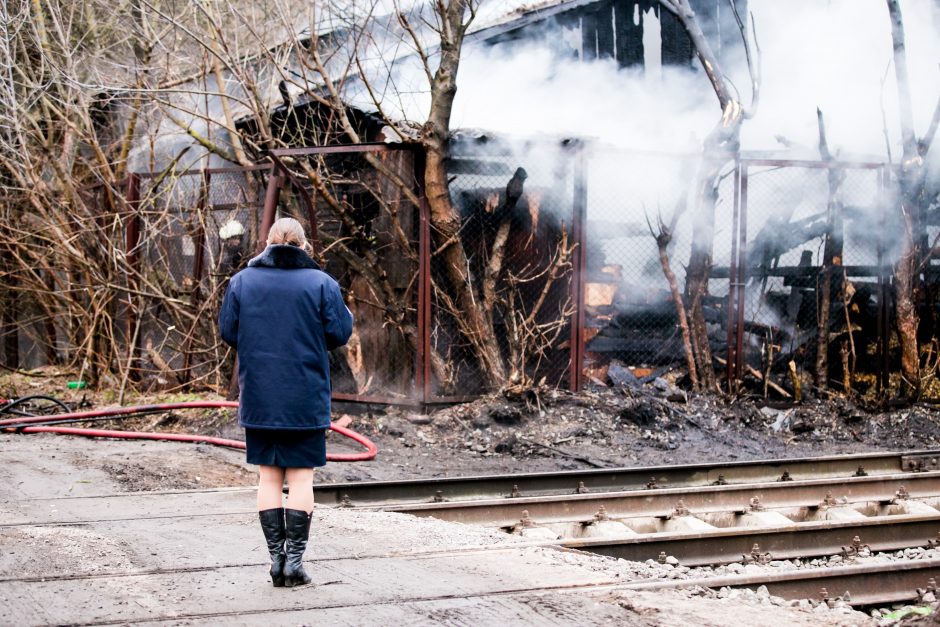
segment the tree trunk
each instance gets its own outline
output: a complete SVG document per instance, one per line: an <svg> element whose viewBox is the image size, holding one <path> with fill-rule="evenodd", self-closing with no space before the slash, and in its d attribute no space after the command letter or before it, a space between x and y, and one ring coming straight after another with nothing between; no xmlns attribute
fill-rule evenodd
<svg viewBox="0 0 940 627"><path fill-rule="evenodd" d="M703 172L700 178L699 203L686 282L686 291L690 301L690 338L702 389L717 389L702 301L708 290L708 277L711 265L714 234L715 211L722 166L739 151L740 130L745 114L742 104L736 99L734 90L726 78L688 0L660 0L660 4L677 16L690 38L695 53L717 96L722 112L722 117L705 142ZM752 106L756 104L759 81L752 71ZM746 50L748 45L743 26L739 21ZM749 69L751 69L750 56L748 52Z"/></svg>
<svg viewBox="0 0 940 627"><path fill-rule="evenodd" d="M841 194L841 186L845 176L844 171L836 168L829 168L827 172L829 196L827 206L827 224L821 274L818 286L817 321L817 349L814 374L814 383L818 389L828 389L830 321L831 305L833 301L842 302L843 298L842 272L836 273L834 269L842 265L844 239ZM820 155L823 161L832 162L833 158L828 148L823 113L817 108Z"/></svg>
<svg viewBox="0 0 940 627"><path fill-rule="evenodd" d="M427 152L424 175L425 191L430 210L431 224L436 235L439 260L452 292L463 316L464 333L480 365L481 373L487 387L493 389L500 387L506 382L506 369L492 324L488 324L482 310L482 303L470 272L467 256L460 239L461 219L450 198L445 162L448 152L450 120L457 87L456 80L463 37L468 23L463 22L468 6L467 0L455 0L446 6L440 5L439 11L442 22L440 60L431 84L431 104L428 120L424 128L423 141Z"/></svg>
<svg viewBox="0 0 940 627"><path fill-rule="evenodd" d="M902 209L905 224L902 254L894 269L897 331L901 354L901 372L902 384L901 395L916 398L920 391L920 368L917 335L919 324L919 314L915 300L916 267L919 256L917 247L913 245L913 220L902 192Z"/></svg>
<svg viewBox="0 0 940 627"><path fill-rule="evenodd" d="M703 198L700 216L711 223L712 229L706 229L707 224L700 224L693 241L693 246L687 271L686 290L690 303L689 317L690 345L693 352L701 387L706 390L715 390L717 383L713 366L707 328L701 299L707 292L708 275L711 265L712 240L698 233L707 230L713 234L714 212L714 204Z"/></svg>
<svg viewBox="0 0 940 627"><path fill-rule="evenodd" d="M915 295L917 288L920 260L925 247L926 233L924 227L924 184L925 174L924 161L914 134L910 87L906 63L905 40L902 14L897 0L886 0L891 21L895 71L898 92L903 154L899 179L901 211L905 227L902 242L902 251L894 272L895 280L897 328L901 353L902 395L916 398L920 392L920 366L917 334L920 320Z"/></svg>
<svg viewBox="0 0 940 627"><path fill-rule="evenodd" d="M506 382L506 370L492 325L488 324L482 310L482 302L470 274L468 260L459 238L460 218L450 201L443 159L440 153L428 150L425 180L432 223L437 234L438 246L442 248L439 253L439 261L448 280L468 329L467 338L479 363L487 388L498 388Z"/></svg>
<svg viewBox="0 0 940 627"><path fill-rule="evenodd" d="M706 141L703 171L699 185L698 204L689 263L686 275L686 292L689 302L690 341L695 358L697 372L702 389L715 391L718 387L714 369L707 327L704 315L703 300L708 291L709 274L711 269L714 234L715 212L722 166L728 160L719 154L730 144L737 150L737 137L741 119L731 127L726 129L722 123L713 132L710 139Z"/></svg>

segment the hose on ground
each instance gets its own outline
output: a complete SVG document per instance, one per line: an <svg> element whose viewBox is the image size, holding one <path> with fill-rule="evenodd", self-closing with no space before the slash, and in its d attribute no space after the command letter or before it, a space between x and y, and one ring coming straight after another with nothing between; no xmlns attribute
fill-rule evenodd
<svg viewBox="0 0 940 627"><path fill-rule="evenodd" d="M24 397L52 400L66 409L66 413L38 416L19 416L15 418L0 419L0 430L10 429L25 433L45 432L90 437L154 440L203 443L237 449L244 449L246 444L242 441L200 435L91 429L57 426L66 423L117 419L132 416L184 409L237 408L239 403L231 401L204 401L158 404L104 409L72 413L67 406L50 397ZM377 446L366 437L350 429L336 425L330 425L331 430L362 445L367 450L357 453L327 453L326 461L343 462L368 461L377 455ZM6 411L13 406L20 405L23 399L15 399L0 407L0 413L20 413Z"/></svg>
<svg viewBox="0 0 940 627"><path fill-rule="evenodd" d="M66 412L72 411L68 406L54 397L43 395L31 395L20 398L0 401L0 414L7 413L22 416L32 416L36 414L19 408L37 400L46 401Z"/></svg>

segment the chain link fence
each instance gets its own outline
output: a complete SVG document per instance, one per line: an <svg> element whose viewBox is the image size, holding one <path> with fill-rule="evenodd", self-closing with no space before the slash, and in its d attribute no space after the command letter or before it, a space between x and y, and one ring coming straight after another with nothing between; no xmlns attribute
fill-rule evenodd
<svg viewBox="0 0 940 627"><path fill-rule="evenodd" d="M717 180L714 216L701 215L698 203L700 155L625 152L604 146L551 141L510 142L462 135L454 141L448 165L449 190L459 226L450 240L432 227L421 184L422 153L410 147L386 146L283 150L275 165L136 176L119 192L96 186L82 191L88 210L71 218L73 232L102 244L100 288L78 289L81 271L39 269L30 278L94 311L95 334L115 345L106 362L116 374L167 390L202 384L224 389L231 381L233 354L218 341L215 321L227 280L261 249L260 237L277 215L297 217L309 233L314 257L342 284L358 324L349 345L333 355L334 393L340 399L412 404L471 397L487 389L486 360L471 338L469 302L481 313L509 385L625 384L652 380L674 369L681 385L685 364L676 306L677 295L689 306L685 283L694 233L713 230L708 289L702 304L716 367L730 381L755 381L782 394L817 385L860 393L897 385L898 349L893 323L892 271L901 238L891 173L883 164L731 159ZM87 336L70 317L56 314L57 301L29 297L25 292L0 320L6 363L33 365L69 360ZM458 244L465 273L449 272L447 249ZM933 265L925 264L923 303L935 294ZM924 346L931 346L932 310L923 312ZM471 301L461 301L454 276L464 277ZM5 267L15 264L9 245L2 250ZM932 242L938 227L927 224L924 238Z"/></svg>
<svg viewBox="0 0 940 627"><path fill-rule="evenodd" d="M336 399L397 403L420 402L415 387L421 343L418 320L419 264L419 189L414 173L415 151L405 147L365 147L357 149L296 149L280 152L282 171L288 173L288 181L279 193L277 215L298 218L307 233L320 266L340 283L356 321L349 343L331 354L333 392Z"/></svg>
<svg viewBox="0 0 940 627"><path fill-rule="evenodd" d="M683 364L684 352L680 333L674 290L684 295L693 233L703 219L697 213L694 187L700 155L624 151L612 148L592 149L587 168L587 218L585 308L585 353L584 374L589 382L621 384L653 379ZM712 280L704 302L707 321L721 325L724 298L728 288L727 279ZM724 177L719 188L715 216L717 237L729 227L725 222L733 200L732 182ZM723 247L717 240L712 254L715 264L725 263L730 254L729 241ZM713 348L717 356L723 351L723 342L715 342ZM670 285L669 273L675 278Z"/></svg>
<svg viewBox="0 0 940 627"><path fill-rule="evenodd" d="M451 196L461 219L460 237L483 313L491 322L506 369L506 378L511 385L542 383L552 386L572 386L572 324L578 305L577 286L571 280L581 259L579 212L577 190L581 145L569 142L549 140L517 141L465 136L452 143L449 167ZM443 287L448 282L435 255L431 257L434 287L432 320L433 350L451 365L443 380L438 377L438 394L476 394L482 391L486 375L477 371L481 363L456 333L461 313L450 303Z"/></svg>
<svg viewBox="0 0 940 627"><path fill-rule="evenodd" d="M335 398L383 402L430 402L471 397L485 390L487 373L483 371L478 347L470 340L461 288L467 289L492 331L505 375L519 382L544 381L553 385L567 384L571 369L572 266L575 247L572 235L573 153L561 144L544 145L538 154L521 160L509 146L470 141L455 143L448 166L451 198L460 227L450 240L431 229L420 183L423 156L412 148L389 146L356 149L294 149L276 152L290 181L279 195L279 214L297 217L314 236L316 252L326 269L341 282L357 321L349 345L335 352L332 363ZM444 259L451 245L462 250L468 283L456 286Z"/></svg>
<svg viewBox="0 0 940 627"><path fill-rule="evenodd" d="M883 164L753 159L728 160L717 180L714 215L702 215L699 205L700 155L673 155L594 148L587 165L587 221L584 336L585 346L584 374L589 383L626 384L652 380L674 369L683 383L685 363L676 304L678 294L689 311L686 277L695 232L713 232L707 293L703 297L703 311L715 365L735 390L744 379L778 396L819 387L862 393L895 386L899 360L891 298L893 265L898 257L902 233L889 184L889 172ZM926 290L921 329L930 329L930 267L924 272Z"/></svg>
<svg viewBox="0 0 940 627"><path fill-rule="evenodd" d="M773 378L806 388L812 385L864 393L885 382L888 367L884 341L889 340L887 290L901 235L886 202L884 183L886 173L882 164L844 164L828 162L745 161L741 162L740 230L733 236L741 253L738 261L739 303L734 321L743 369L738 375L758 372L768 380Z"/></svg>
<svg viewBox="0 0 940 627"><path fill-rule="evenodd" d="M220 388L228 386L231 361L230 351L219 340L216 325L218 309L228 279L245 265L256 247L260 230L260 216L270 165L245 168L222 168L190 171L169 176L142 174L129 192L131 212L126 218L127 258L131 271L127 278L128 295L123 304L121 337L131 352L132 377L163 388L207 384Z"/></svg>

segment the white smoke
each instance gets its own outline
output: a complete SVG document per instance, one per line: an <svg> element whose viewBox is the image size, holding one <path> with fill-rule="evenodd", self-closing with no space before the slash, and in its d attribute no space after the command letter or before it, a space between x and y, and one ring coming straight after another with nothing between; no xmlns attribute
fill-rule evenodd
<svg viewBox="0 0 940 627"><path fill-rule="evenodd" d="M498 45L490 47L473 46L465 49L461 62L452 126L456 128L482 128L495 132L521 136L550 135L591 138L632 150L688 150L697 148L714 123L719 110L714 95L695 71L674 68L645 72L641 69L619 69L612 59L583 62L560 54L557 46L546 40L533 39L529 42L506 47Z"/></svg>
<svg viewBox="0 0 940 627"><path fill-rule="evenodd" d="M534 38L524 45L467 46L461 61L453 122L454 128L480 128L513 135L554 134L595 138L635 150L684 151L697 148L720 116L717 100L697 62L691 69L659 68L657 22L652 12L644 14L647 71L618 69L614 60L583 63L576 59L560 58L552 40ZM814 152L818 146L816 108L823 109L832 151L886 160L882 104L894 155L898 155L900 136L889 16L884 0L750 0L747 5L755 20L762 68L761 98L755 117L743 126L744 150L782 150L778 136ZM924 133L940 93L940 46L936 4L931 0L902 0L916 131ZM724 68L747 104L750 99L750 87L744 67Z"/></svg>
<svg viewBox="0 0 940 627"><path fill-rule="evenodd" d="M618 221L645 228L645 218L662 212L667 222L678 199L689 189L690 172L679 163L702 149L702 142L720 118L718 101L696 59L690 68L661 67L659 56L658 22L653 11L643 15L646 69L622 69L612 60L585 62L558 53L558 41L580 42L579 32L559 36L557 27L520 44L466 47L462 58L452 124L454 128L479 128L512 136L542 135L587 138L597 146L589 162L589 219L600 222ZM900 156L900 127L889 15L884 0L748 0L748 11L753 14L761 62L761 94L755 116L743 123L742 148L746 151L773 151L781 157L818 158L817 106L823 111L831 153L843 159L887 161L885 125L894 161ZM930 0L902 0L915 128L919 137L925 132L940 92L940 41L936 5ZM756 193L762 185L776 187L777 207L754 207L748 230L752 237L770 213L794 211L794 219L825 208L826 186L776 183L769 179L750 181ZM605 241L609 260L621 257L628 275L638 251L656 252L649 234ZM731 237L731 197L723 191L717 213L715 263L727 258ZM723 67L746 105L751 101L750 86L746 66ZM676 238L678 272L688 252L689 219L685 219ZM643 275L661 285L663 279L645 267L634 267L632 278L641 283ZM867 181L858 188L872 195L876 188ZM820 172L806 173L814 182ZM819 197L806 197L812 187ZM744 55L721 55L727 59Z"/></svg>
<svg viewBox="0 0 940 627"><path fill-rule="evenodd" d="M750 0L749 7L755 16L762 53L764 76L760 107L754 120L743 126L744 148L764 149L777 147L773 137L781 135L794 142L813 148L817 146L816 108L823 110L830 147L847 155L869 155L879 160L887 159L881 102L895 160L900 152L900 124L898 114L898 96L892 50L891 24L884 0L790 0L785 3L772 0ZM901 0L904 22L915 130L919 136L924 133L940 93L940 41L937 24L937 5L931 0Z"/></svg>

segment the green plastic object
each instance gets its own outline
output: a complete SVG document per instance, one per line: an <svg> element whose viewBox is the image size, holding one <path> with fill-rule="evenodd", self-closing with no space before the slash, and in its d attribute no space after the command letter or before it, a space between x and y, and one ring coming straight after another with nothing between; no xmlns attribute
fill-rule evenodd
<svg viewBox="0 0 940 627"><path fill-rule="evenodd" d="M86 389L86 382L82 380L78 380L76 381L71 381L67 382L68 389Z"/></svg>

